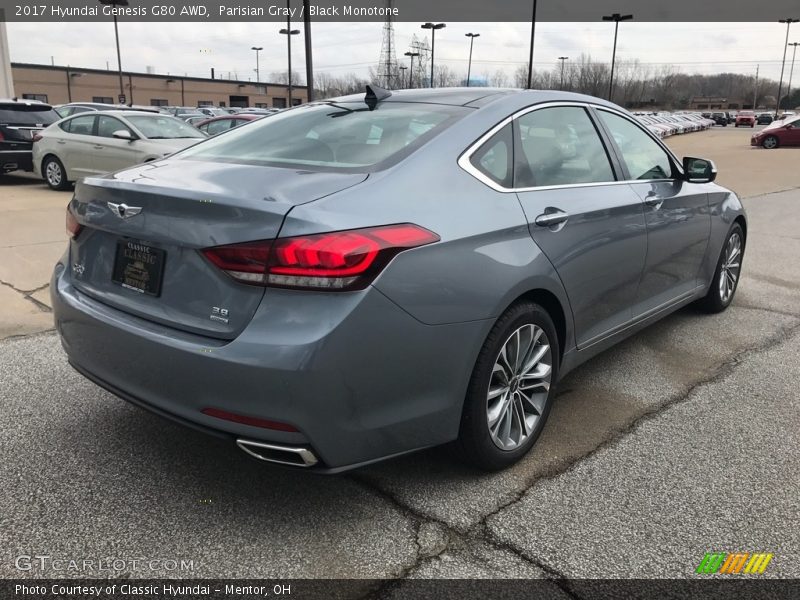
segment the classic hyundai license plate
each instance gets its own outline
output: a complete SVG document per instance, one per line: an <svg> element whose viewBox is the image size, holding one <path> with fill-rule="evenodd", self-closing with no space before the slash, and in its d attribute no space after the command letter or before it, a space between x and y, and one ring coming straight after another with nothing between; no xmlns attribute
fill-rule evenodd
<svg viewBox="0 0 800 600"><path fill-rule="evenodd" d="M112 280L127 289L140 293L156 296L160 295L163 270L166 255L165 251L134 240L120 240L117 244L117 248Z"/></svg>

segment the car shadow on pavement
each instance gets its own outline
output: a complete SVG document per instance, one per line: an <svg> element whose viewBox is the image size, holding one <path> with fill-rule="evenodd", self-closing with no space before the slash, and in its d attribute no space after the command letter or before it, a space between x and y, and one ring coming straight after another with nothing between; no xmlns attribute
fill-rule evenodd
<svg viewBox="0 0 800 600"><path fill-rule="evenodd" d="M310 511L353 514L346 500L338 508L325 501L308 500L333 494L340 499L354 492L362 500L370 499L365 490L382 494L406 509L464 531L474 526L488 514L519 497L535 480L557 474L626 431L639 419L685 397L694 385L710 378L739 352L763 344L794 319L734 305L728 312L714 316L702 315L689 306L643 331L578 368L562 380L548 424L534 450L517 465L502 472L486 474L463 465L444 447L428 450L336 477L321 477L306 471L283 468L252 460L228 442L189 430L127 405L107 393L109 402L99 414L93 414L83 430L68 433L90 441L83 446L89 455L98 454L105 458L94 466L93 477L100 481L117 477L119 461L124 461L136 484L155 490L167 485L186 502L200 502L205 496L249 510L278 501L282 518L292 519ZM228 516L246 518L236 511ZM90 431L103 431L91 438Z"/></svg>

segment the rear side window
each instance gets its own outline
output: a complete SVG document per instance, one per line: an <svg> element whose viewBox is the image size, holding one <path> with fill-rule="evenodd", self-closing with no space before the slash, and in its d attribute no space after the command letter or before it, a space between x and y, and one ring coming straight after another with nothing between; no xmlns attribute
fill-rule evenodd
<svg viewBox="0 0 800 600"><path fill-rule="evenodd" d="M471 164L484 175L496 183L506 188L511 188L513 184L513 129L510 123L490 137L470 158Z"/></svg>
<svg viewBox="0 0 800 600"><path fill-rule="evenodd" d="M615 177L604 145L585 108L573 106L538 109L528 113L516 119L517 134L514 152L514 188L521 188L615 181Z"/></svg>
<svg viewBox="0 0 800 600"><path fill-rule="evenodd" d="M84 135L93 135L95 115L84 115L82 116L78 116L70 119L61 125L62 129L73 134ZM68 125L68 129L64 128Z"/></svg>
<svg viewBox="0 0 800 600"><path fill-rule="evenodd" d="M238 129L180 153L181 158L279 166L289 165L334 170L363 171L394 163L474 109L456 106L416 103L382 102L371 111L364 102L310 104L265 118L247 127Z"/></svg>
<svg viewBox="0 0 800 600"><path fill-rule="evenodd" d="M597 110L600 117L610 132L617 146L628 169L630 178L636 180L668 179L672 177L672 164L666 151L648 134L628 119L604 110Z"/></svg>

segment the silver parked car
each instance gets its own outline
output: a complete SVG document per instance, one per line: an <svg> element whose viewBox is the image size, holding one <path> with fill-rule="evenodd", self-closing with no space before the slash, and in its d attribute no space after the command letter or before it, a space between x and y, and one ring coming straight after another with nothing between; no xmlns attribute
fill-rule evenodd
<svg viewBox="0 0 800 600"><path fill-rule="evenodd" d="M261 460L335 472L439 444L457 442L461 457L484 470L509 466L528 452L544 427L559 379L578 365L663 316L693 302L709 312L721 312L732 302L739 278L748 225L736 194L713 183L717 172L709 160L677 157L629 113L601 99L570 93L469 88L390 92L370 87L366 94L304 105L214 137L170 157L79 183L66 213L70 244L54 272L51 289L56 324L71 365L91 380L132 403L179 422L235 441L243 450Z"/></svg>
<svg viewBox="0 0 800 600"><path fill-rule="evenodd" d="M152 112L106 111L83 113L58 121L34 137L33 152L33 170L53 189L60 190L68 189L71 183L82 177L110 172L157 159L194 144L207 137L204 133L174 117Z"/></svg>

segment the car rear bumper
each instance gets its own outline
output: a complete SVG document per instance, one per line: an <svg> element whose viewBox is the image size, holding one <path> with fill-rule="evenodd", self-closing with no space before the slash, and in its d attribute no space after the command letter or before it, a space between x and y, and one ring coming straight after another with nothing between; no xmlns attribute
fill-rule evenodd
<svg viewBox="0 0 800 600"><path fill-rule="evenodd" d="M0 172L9 172L17 170L29 171L33 170L32 152L30 150L24 151L0 151Z"/></svg>
<svg viewBox="0 0 800 600"><path fill-rule="evenodd" d="M451 441L457 436L463 400L474 361L491 322L481 321L434 326L420 323L374 288L352 293L332 294L269 290L252 321L236 339L227 342L186 333L147 321L99 303L72 286L66 264L59 263L53 276L51 290L56 326L71 364L84 375L120 397L149 410L197 429L229 438L311 449L320 462L311 468L335 472L391 456ZM287 423L298 432L277 431L220 419L201 413L203 408L217 408L234 414Z"/></svg>

